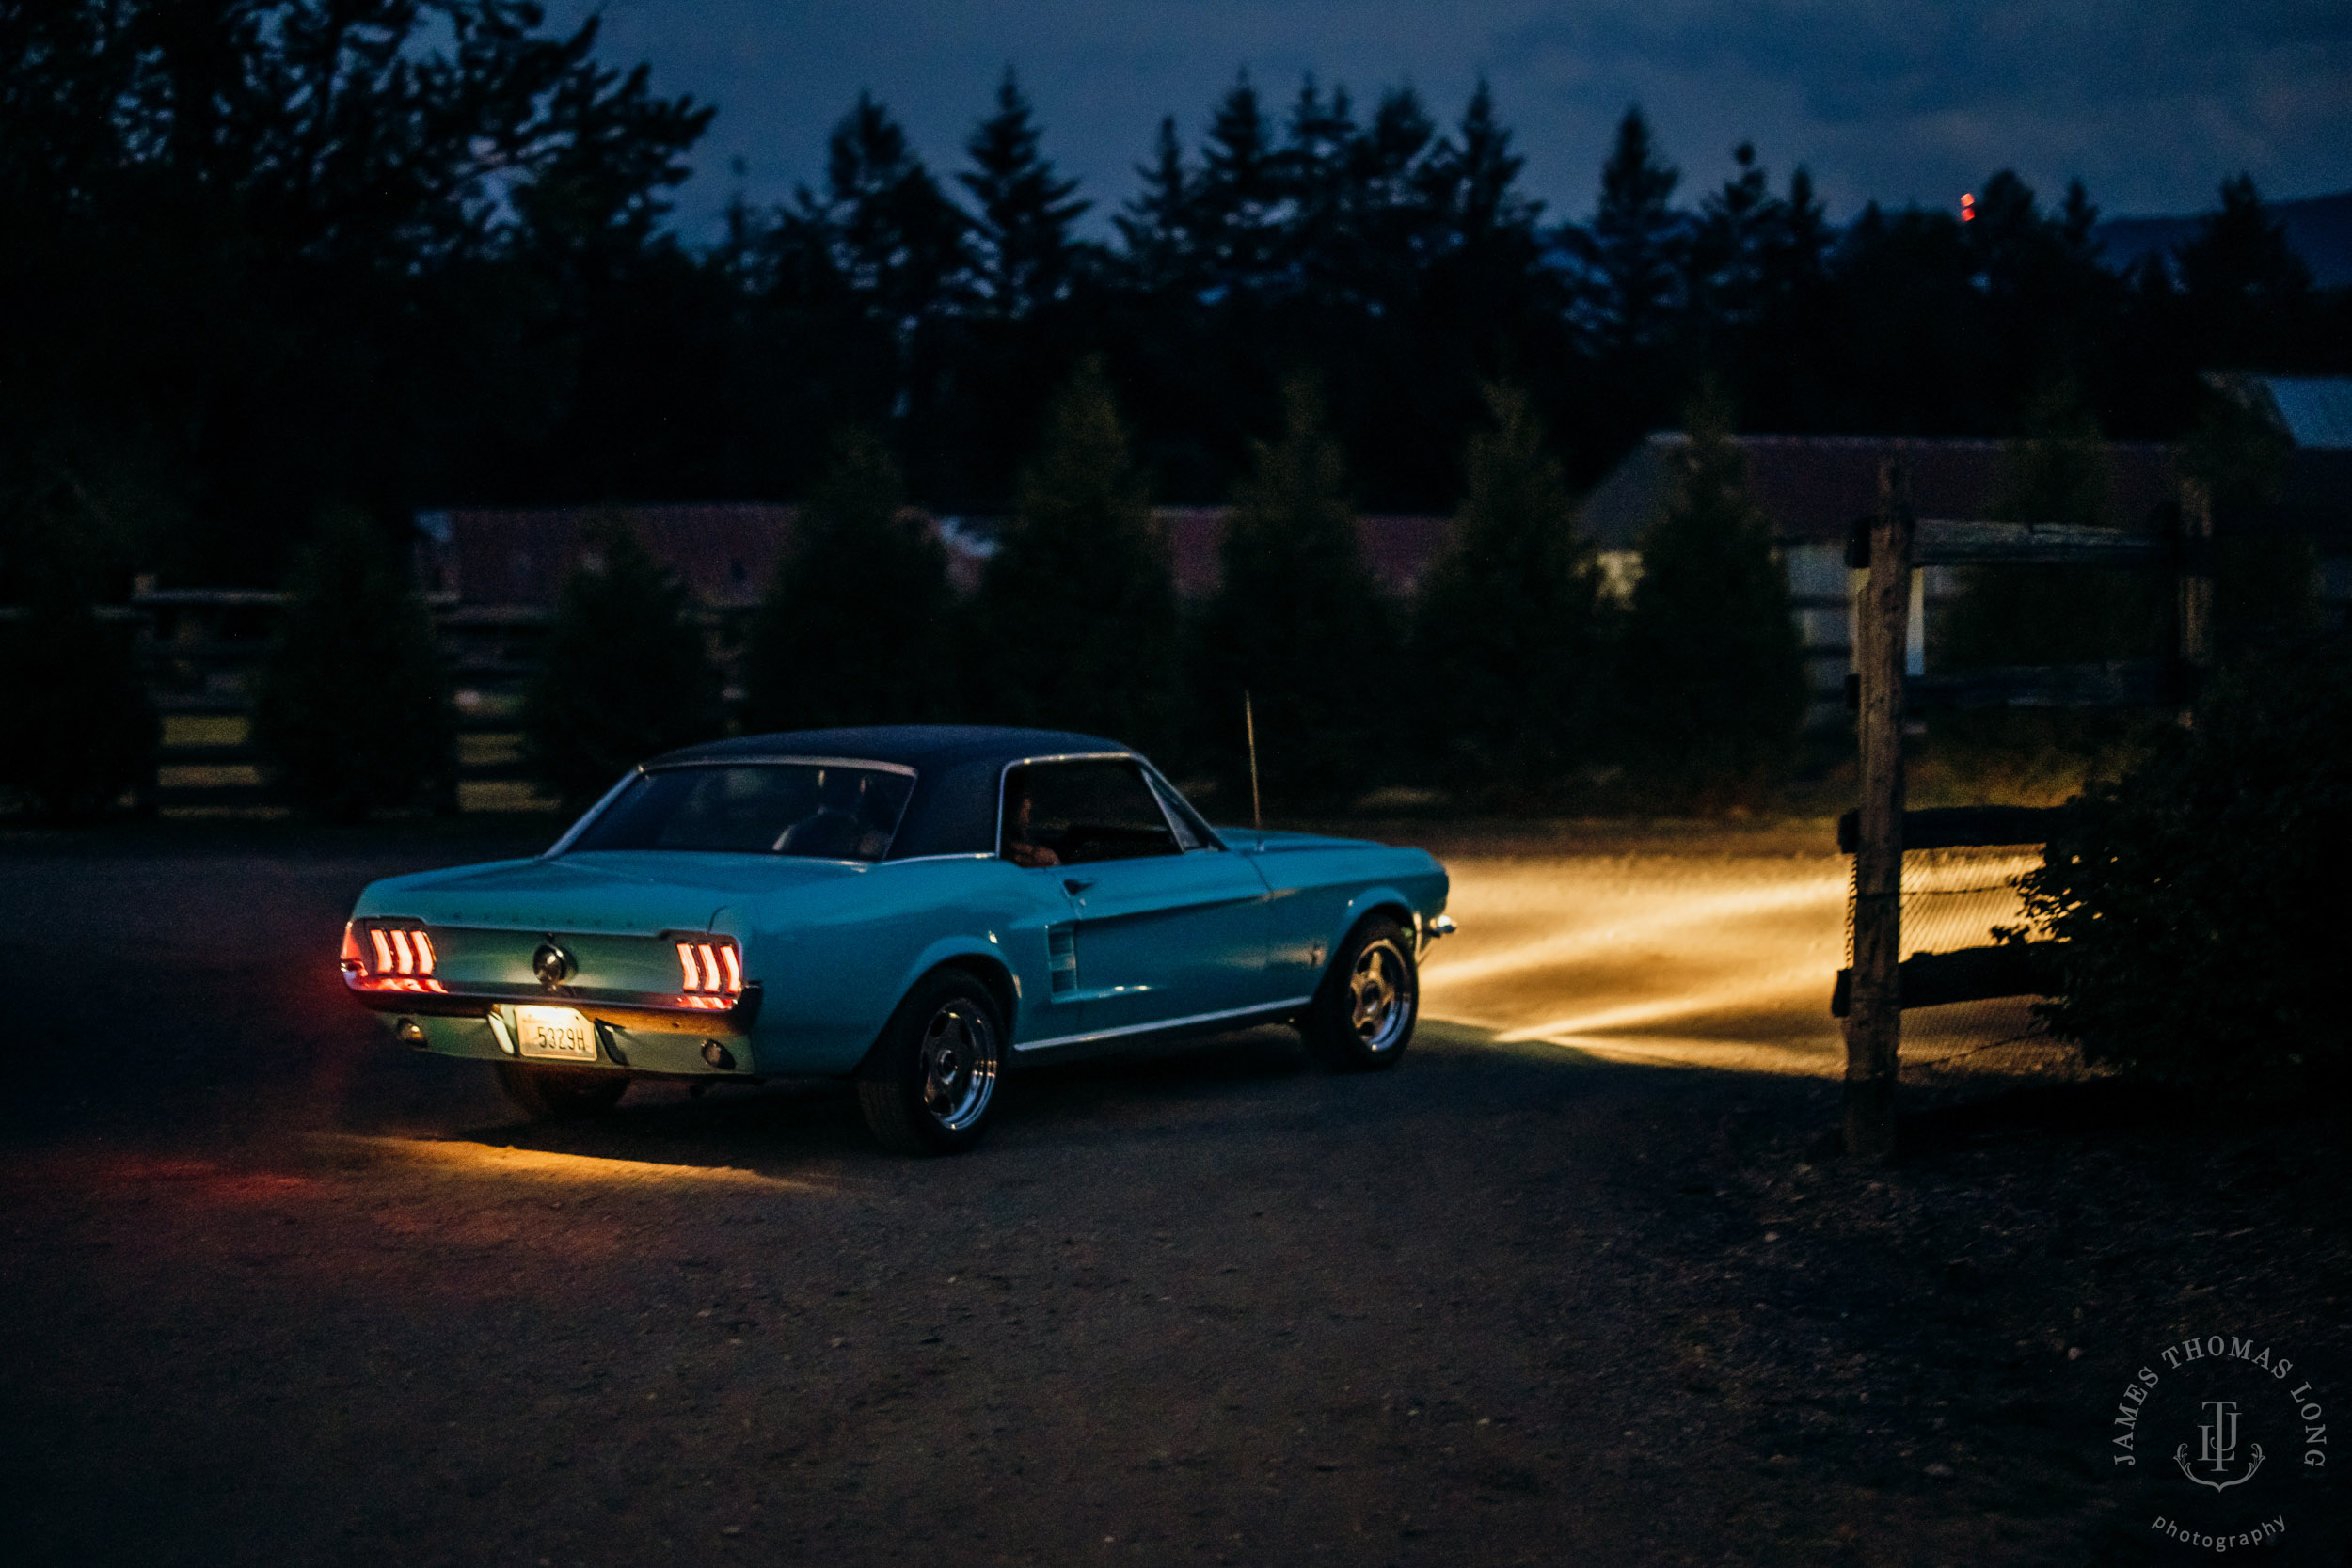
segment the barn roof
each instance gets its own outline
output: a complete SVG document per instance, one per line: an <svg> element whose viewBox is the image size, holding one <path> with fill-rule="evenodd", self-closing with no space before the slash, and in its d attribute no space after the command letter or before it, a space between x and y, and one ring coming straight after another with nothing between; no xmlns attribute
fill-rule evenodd
<svg viewBox="0 0 2352 1568"><path fill-rule="evenodd" d="M757 603L772 577L777 557L789 539L798 508L774 503L712 503L553 508L453 509L418 514L420 583L429 595L470 605L551 606L569 572L589 553L593 524L615 517L630 523L649 554L702 602L718 608Z"/></svg>
<svg viewBox="0 0 2352 1568"><path fill-rule="evenodd" d="M2289 377L2249 372L2208 372L2204 380L2270 423L2299 451L2352 451L2352 377Z"/></svg>
<svg viewBox="0 0 2352 1568"><path fill-rule="evenodd" d="M614 516L629 522L655 561L675 573L696 599L714 608L747 607L759 601L792 537L798 508L778 503L710 503L551 508L458 508L417 514L419 578L427 594L467 605L552 607L566 575L587 556L593 524ZM1453 519L1439 515L1374 515L1358 518L1366 562L1384 591L1408 598L1448 536ZM1221 547L1231 510L1223 507L1162 507L1152 513L1168 542L1178 597L1195 601L1214 594L1221 578ZM975 592L993 546L989 520L948 517L933 520L948 555L950 579L960 594Z"/></svg>
<svg viewBox="0 0 2352 1568"><path fill-rule="evenodd" d="M1880 465L1899 454L1910 464L1915 510L1921 517L1977 518L1986 515L2000 481L2005 443L1990 440L1796 436L1739 436L1732 438L1746 459L1750 487L1784 544L1843 541L1852 522L1874 512ZM1655 433L1621 460L1586 499L1581 515L1582 530L1604 550L1631 550L1646 524L1663 508L1669 492L1674 455L1689 439L1683 432ZM2171 448L2158 443L2108 443L2118 518L2137 523L2175 496Z"/></svg>

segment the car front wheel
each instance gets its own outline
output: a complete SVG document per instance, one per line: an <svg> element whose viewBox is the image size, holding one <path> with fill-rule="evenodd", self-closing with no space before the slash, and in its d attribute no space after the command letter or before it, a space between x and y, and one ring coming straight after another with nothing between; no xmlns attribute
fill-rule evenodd
<svg viewBox="0 0 2352 1568"><path fill-rule="evenodd" d="M916 985L894 1015L859 1073L858 1093L864 1117L882 1148L902 1154L950 1154L973 1148L984 1132L1002 1072L1004 1030L997 1006L986 988L967 972L949 970L933 973Z"/></svg>
<svg viewBox="0 0 2352 1568"><path fill-rule="evenodd" d="M1381 1070L1395 1066L1411 1040L1418 1016L1418 974L1411 935L1394 921L1375 915L1359 923L1338 951L1313 1000L1299 1022L1309 1043L1331 1065L1349 1070Z"/></svg>
<svg viewBox="0 0 2352 1568"><path fill-rule="evenodd" d="M618 1072L540 1067L503 1062L496 1064L500 1084L508 1098L536 1121L564 1121L586 1119L608 1113L620 1101L628 1085L628 1077Z"/></svg>

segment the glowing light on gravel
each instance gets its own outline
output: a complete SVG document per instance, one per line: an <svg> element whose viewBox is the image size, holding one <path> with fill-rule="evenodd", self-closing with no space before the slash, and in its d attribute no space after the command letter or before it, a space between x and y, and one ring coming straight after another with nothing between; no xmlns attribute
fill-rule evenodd
<svg viewBox="0 0 2352 1568"><path fill-rule="evenodd" d="M1823 1073L1842 1070L1843 1042L1827 1008L1831 986L1842 958L1848 871L1842 856L1812 857L1605 856L1453 861L1454 892L1449 907L1461 931L1433 952L1423 975L1423 1006L1430 1017L1471 1024L1508 1041L1545 1041L1630 1059Z"/></svg>
<svg viewBox="0 0 2352 1568"><path fill-rule="evenodd" d="M625 1185L657 1185L677 1182L745 1186L771 1190L831 1194L838 1190L834 1185L729 1167L674 1164L488 1145L462 1140L435 1140L326 1133L318 1141L348 1148L358 1146L383 1157L505 1176L526 1176Z"/></svg>

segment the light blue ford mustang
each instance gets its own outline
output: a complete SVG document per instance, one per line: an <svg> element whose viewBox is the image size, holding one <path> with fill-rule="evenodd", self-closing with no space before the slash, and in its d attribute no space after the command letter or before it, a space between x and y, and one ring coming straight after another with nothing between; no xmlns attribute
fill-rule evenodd
<svg viewBox="0 0 2352 1568"><path fill-rule="evenodd" d="M961 1151L981 1137L1009 1064L1275 1021L1290 1021L1337 1067L1391 1068L1408 1046L1418 1013L1418 957L1446 931L1447 873L1426 852L1312 834L1211 828L1143 756L1093 736L1028 729L907 726L757 735L670 752L637 768L541 856L389 879L364 889L344 936L341 964L348 990L410 1046L494 1063L509 1095L534 1116L558 1119L609 1111L635 1076L708 1082L816 1075L854 1077L866 1118L883 1146L908 1153Z"/></svg>

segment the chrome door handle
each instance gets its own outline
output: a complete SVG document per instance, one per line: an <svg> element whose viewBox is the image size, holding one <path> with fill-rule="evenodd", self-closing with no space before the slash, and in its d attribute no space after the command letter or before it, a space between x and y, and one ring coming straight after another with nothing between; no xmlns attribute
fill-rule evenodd
<svg viewBox="0 0 2352 1568"><path fill-rule="evenodd" d="M1079 879L1071 878L1063 879L1063 885L1067 893L1075 895L1095 885L1095 879Z"/></svg>

